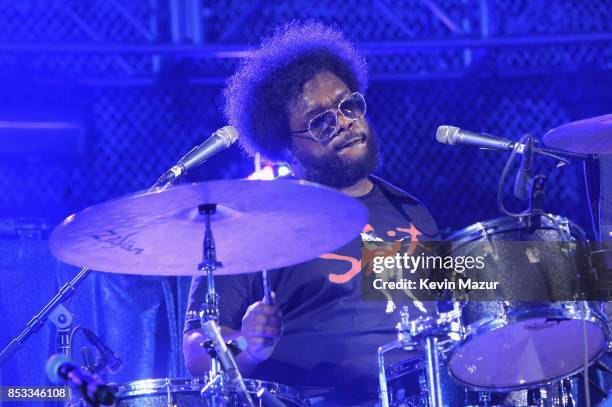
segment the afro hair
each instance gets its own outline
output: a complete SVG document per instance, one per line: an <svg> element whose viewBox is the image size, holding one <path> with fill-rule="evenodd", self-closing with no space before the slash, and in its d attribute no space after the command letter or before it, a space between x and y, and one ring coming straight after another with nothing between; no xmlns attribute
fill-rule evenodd
<svg viewBox="0 0 612 407"><path fill-rule="evenodd" d="M259 152L266 161L285 161L284 151L290 145L290 130L286 111L288 102L303 91L304 84L320 72L330 71L343 80L351 91L365 92L368 83L366 61L340 31L317 22L292 22L277 29L273 35L263 40L260 48L254 51L253 55L243 60L234 75L229 78L223 93L225 104L225 115L228 122L238 130L240 146L251 156Z"/></svg>

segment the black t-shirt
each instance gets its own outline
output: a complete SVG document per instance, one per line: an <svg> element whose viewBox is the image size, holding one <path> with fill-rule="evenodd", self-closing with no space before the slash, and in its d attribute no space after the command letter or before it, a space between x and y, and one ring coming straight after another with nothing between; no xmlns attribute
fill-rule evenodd
<svg viewBox="0 0 612 407"><path fill-rule="evenodd" d="M393 241L400 240L439 240L437 227L428 210L413 197L376 177L371 177L375 187L367 195L358 198L368 209L368 222L360 236L333 253L323 254L314 260L268 273L271 289L276 292L276 303L283 314L284 333L270 359L260 364L250 377L291 385L340 389L336 393L352 394L358 398L375 396L377 387L377 347L396 339L396 326L400 319L398 309L392 302L381 296L381 301L361 301L361 242L376 240ZM249 305L263 298L261 272L240 275L215 277L215 287L220 295L220 324L240 331L242 318ZM206 277L196 276L192 282L188 310L198 312L206 294ZM199 319L187 317L185 331L201 327Z"/></svg>

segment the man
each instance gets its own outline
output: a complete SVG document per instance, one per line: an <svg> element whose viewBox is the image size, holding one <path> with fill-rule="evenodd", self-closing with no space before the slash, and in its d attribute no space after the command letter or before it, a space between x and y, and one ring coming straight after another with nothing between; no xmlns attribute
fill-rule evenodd
<svg viewBox="0 0 612 407"><path fill-rule="evenodd" d="M391 300L381 296L382 301L364 301L361 297L361 276L360 249L362 240L412 241L437 239L437 227L428 211L415 199L371 174L379 164L376 136L366 118L366 102L367 70L365 61L341 33L318 23L292 23L277 31L252 57L245 60L229 82L225 91L227 120L239 130L241 146L251 155L258 151L268 160L288 162L295 177L333 187L361 201L369 209L369 220L360 237L333 253L323 254L317 259L270 273L270 283L275 293L275 305L263 304L263 289L259 273L217 278L216 287L221 296L219 321L226 339L243 335L249 347L236 358L245 376L292 385L332 389L324 405L353 404L377 398L377 347L395 338L395 326L399 320L397 308ZM206 278L195 277L192 283L184 340L184 350L187 367L193 375L204 375L209 365L208 356L200 345L203 340L197 315L206 293Z"/></svg>

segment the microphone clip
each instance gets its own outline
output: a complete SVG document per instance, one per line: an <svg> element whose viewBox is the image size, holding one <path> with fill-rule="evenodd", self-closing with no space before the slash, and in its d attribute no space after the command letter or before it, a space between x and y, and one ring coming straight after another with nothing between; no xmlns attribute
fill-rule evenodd
<svg viewBox="0 0 612 407"><path fill-rule="evenodd" d="M535 142L532 136L526 135L526 140L522 146L522 157L520 166L515 179L513 193L516 198L522 200L528 200L531 194L533 181L533 169L532 171L534 155Z"/></svg>
<svg viewBox="0 0 612 407"><path fill-rule="evenodd" d="M238 356L243 350L242 345L235 341L231 340L227 342L226 341L226 345L230 351L234 356ZM201 343L202 348L203 346L211 358L216 358L217 356L213 342L210 340L206 340Z"/></svg>

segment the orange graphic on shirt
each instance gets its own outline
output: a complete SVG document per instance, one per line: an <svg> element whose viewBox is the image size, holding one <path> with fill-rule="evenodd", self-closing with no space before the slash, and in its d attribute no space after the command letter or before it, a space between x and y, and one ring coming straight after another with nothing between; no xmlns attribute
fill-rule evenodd
<svg viewBox="0 0 612 407"><path fill-rule="evenodd" d="M346 261L349 268L346 272L339 274L330 273L328 277L330 282L338 284L348 283L354 276L362 271L362 261L367 265L377 256L393 256L401 250L403 238L392 241L392 245L389 249L379 248L375 250L366 250L367 258L359 259L349 256L345 256L332 253L328 253L318 256L323 259ZM406 251L407 255L412 255L415 251L418 245L418 238L422 233L413 224L406 228L397 227L395 231L387 231L387 235L394 238L398 232L402 232L410 236L410 243ZM369 233L375 230L370 224L366 224L361 233ZM371 272L370 267L367 272Z"/></svg>
<svg viewBox="0 0 612 407"><path fill-rule="evenodd" d="M398 231L410 234L411 238L411 240L408 250L407 248L407 253L408 255L412 255L415 251L418 244L418 238L422 233L413 225L411 225L408 229L402 228L396 228Z"/></svg>
<svg viewBox="0 0 612 407"><path fill-rule="evenodd" d="M320 258L327 259L336 260L340 260L349 262L351 266L349 270L343 274L334 274L330 273L328 277L330 281L334 283L341 284L345 283L349 281L357 274L361 271L361 262L357 259L353 257L347 256L338 255L333 253L327 253L320 256Z"/></svg>

